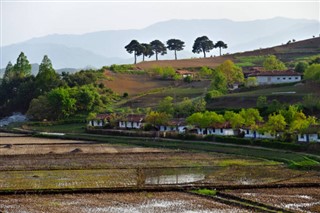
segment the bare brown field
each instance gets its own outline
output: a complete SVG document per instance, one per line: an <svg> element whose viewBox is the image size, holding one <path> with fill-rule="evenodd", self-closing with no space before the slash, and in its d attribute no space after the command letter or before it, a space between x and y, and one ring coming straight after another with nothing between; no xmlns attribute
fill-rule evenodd
<svg viewBox="0 0 320 213"><path fill-rule="evenodd" d="M89 143L85 141L71 140L52 139L39 138L33 137L0 137L0 149L4 148L1 145L13 144L11 145L18 144L46 144L46 143L50 144L55 143L55 144L62 143Z"/></svg>
<svg viewBox="0 0 320 213"><path fill-rule="evenodd" d="M126 92L130 95L128 96L134 95L158 88L164 88L169 86L173 86L174 82L173 81L163 80L152 78L145 74L141 75L132 74L128 74L114 73L106 70L105 75L108 77L112 79L113 80L106 80L102 83L104 83L106 87L110 88L115 92L121 95L125 92Z"/></svg>
<svg viewBox="0 0 320 213"><path fill-rule="evenodd" d="M0 155L0 170L38 170L61 169L82 169L96 168L103 169L126 168L160 168L201 167L230 166L252 165L257 166L265 165L264 166L282 165L281 164L271 161L246 158L238 159L237 156L233 156L221 154L217 155L213 155L201 153L195 153L175 151L169 151L165 149L160 149L162 152L152 152L159 149L149 149L151 152L136 153L131 152L121 153L99 153L72 153L56 154L24 155ZM137 147L137 149L144 150L138 147Z"/></svg>
<svg viewBox="0 0 320 213"><path fill-rule="evenodd" d="M288 44L281 45L269 48L260 49L251 51L248 51L240 53L233 54L231 55L235 57L242 56L252 56L267 55L271 54L275 55L282 60L286 62L298 57L302 57L312 55L319 54L320 48L320 37L315 37L317 38L313 38L295 42Z"/></svg>
<svg viewBox="0 0 320 213"><path fill-rule="evenodd" d="M79 144L71 145L73 144L39 145L35 144L31 145L22 145L13 145L8 148L8 145L0 145L0 155L22 155L26 154L30 155L47 154L58 154L81 153L135 153L139 153L146 152L150 153L157 152L161 150L153 148L133 147L127 147L118 145L96 144ZM164 152L164 150L161 151Z"/></svg>
<svg viewBox="0 0 320 213"><path fill-rule="evenodd" d="M160 213L169 212L182 212L213 213L245 213L250 211L238 207L230 206L207 199L185 193L173 192L151 193L142 192L140 193L114 193L67 195L26 195L0 196L0 210L10 213L13 212L32 212L36 213L43 212L52 212L71 213L75 212L80 213L87 213L106 212L110 213L139 212L156 212Z"/></svg>
<svg viewBox="0 0 320 213"><path fill-rule="evenodd" d="M283 188L279 189L270 189L238 190L234 190L226 193L233 195L243 198L258 202L263 203L282 208L292 211L297 212L320 212L320 188Z"/></svg>
<svg viewBox="0 0 320 213"><path fill-rule="evenodd" d="M200 67L205 66L213 68L219 65L225 61L226 60L232 60L235 58L234 57L230 55L226 55L224 56L215 57L199 58L188 59L170 60L149 61L147 61L138 63L136 66L143 69L147 69L151 68L155 66L166 67L170 66L176 68L181 68L179 69L185 68L189 68Z"/></svg>

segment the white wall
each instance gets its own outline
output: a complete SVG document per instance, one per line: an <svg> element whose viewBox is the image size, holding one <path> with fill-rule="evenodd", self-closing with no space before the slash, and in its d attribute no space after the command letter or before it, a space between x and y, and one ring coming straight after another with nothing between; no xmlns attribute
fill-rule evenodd
<svg viewBox="0 0 320 213"><path fill-rule="evenodd" d="M92 120L88 122L89 127L90 126L99 127L103 127L104 125L104 121L102 120Z"/></svg>
<svg viewBox="0 0 320 213"><path fill-rule="evenodd" d="M309 142L320 142L320 137L319 139L318 134L308 134L308 137L307 134L299 134L298 137L298 141L301 142L308 142L307 136L308 138L309 136Z"/></svg>
<svg viewBox="0 0 320 213"><path fill-rule="evenodd" d="M197 128L197 134L202 135L228 135L229 136L234 135L234 130L232 129L226 129L224 128L222 129L218 128L220 129L206 128L208 129L204 128ZM205 134L205 132L207 129L207 133Z"/></svg>
<svg viewBox="0 0 320 213"><path fill-rule="evenodd" d="M274 84L285 83L296 82L301 81L301 76L256 76L257 81L259 85L266 84Z"/></svg>
<svg viewBox="0 0 320 213"><path fill-rule="evenodd" d="M243 131L245 133L244 137L247 138L251 138L266 139L274 139L275 137L276 136L269 134L271 133L259 133L258 131L243 129L240 130Z"/></svg>
<svg viewBox="0 0 320 213"><path fill-rule="evenodd" d="M142 123L140 122L135 122L123 121L119 121L119 127L121 128L125 128L138 129L142 127Z"/></svg>

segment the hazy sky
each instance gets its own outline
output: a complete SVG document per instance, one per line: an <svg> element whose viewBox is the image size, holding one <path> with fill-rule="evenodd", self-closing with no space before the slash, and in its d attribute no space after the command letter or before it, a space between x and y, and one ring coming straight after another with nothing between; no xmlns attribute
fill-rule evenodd
<svg viewBox="0 0 320 213"><path fill-rule="evenodd" d="M160 1L111 1L101 0L97 1L55 0L48 0L44 1L36 0L31 1L25 0L1 0L1 46L23 41L32 38L55 33L62 34L79 34L96 31L106 30L129 29L137 29L146 27L154 23L171 19L229 19L237 21L241 21L270 18L278 16L284 17L320 20L320 5L319 0L315 1L255 1L211 1L172 1L168 0Z"/></svg>

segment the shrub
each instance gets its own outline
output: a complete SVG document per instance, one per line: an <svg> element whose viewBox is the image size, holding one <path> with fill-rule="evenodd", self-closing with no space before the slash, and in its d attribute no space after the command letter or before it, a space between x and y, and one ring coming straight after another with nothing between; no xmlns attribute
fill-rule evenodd
<svg viewBox="0 0 320 213"><path fill-rule="evenodd" d="M191 83L192 81L192 77L190 76L188 76L184 78L184 82Z"/></svg>
<svg viewBox="0 0 320 213"><path fill-rule="evenodd" d="M124 92L123 95L124 98L128 97L128 93L126 92Z"/></svg>
<svg viewBox="0 0 320 213"><path fill-rule="evenodd" d="M220 91L216 90L212 90L210 91L206 94L205 99L207 101L213 99L213 98L221 96L222 94Z"/></svg>

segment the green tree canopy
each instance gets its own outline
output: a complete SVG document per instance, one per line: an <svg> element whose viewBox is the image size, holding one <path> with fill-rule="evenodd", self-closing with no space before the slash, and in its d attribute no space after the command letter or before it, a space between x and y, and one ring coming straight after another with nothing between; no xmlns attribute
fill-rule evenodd
<svg viewBox="0 0 320 213"><path fill-rule="evenodd" d="M19 78L23 78L31 75L31 65L28 60L24 53L22 52L21 52L17 59L17 61L13 68L14 70L14 77Z"/></svg>
<svg viewBox="0 0 320 213"><path fill-rule="evenodd" d="M136 64L137 60L137 56L138 56L142 55L145 49L145 47L140 44L137 40L132 40L129 44L125 46L125 48L130 54L134 53L134 64Z"/></svg>
<svg viewBox="0 0 320 213"><path fill-rule="evenodd" d="M264 119L260 116L260 112L256 109L252 108L247 108L249 109L242 109L239 113L244 120L244 125L252 129L257 129L258 127L258 122L262 122L263 120Z"/></svg>
<svg viewBox="0 0 320 213"><path fill-rule="evenodd" d="M263 66L266 71L271 71L276 70L280 71L288 69L287 68L284 63L279 60L275 55L270 55L264 60L263 65Z"/></svg>
<svg viewBox="0 0 320 213"><path fill-rule="evenodd" d="M175 60L177 60L177 53L175 52L183 50L185 45L184 46L184 42L178 39L169 39L167 42L167 48L172 51L174 51L175 56Z"/></svg>
<svg viewBox="0 0 320 213"><path fill-rule="evenodd" d="M161 125L166 125L169 120L170 120L171 117L172 116L164 112L158 112L152 111L147 115L146 120L146 122L154 126L155 127Z"/></svg>
<svg viewBox="0 0 320 213"><path fill-rule="evenodd" d="M167 49L163 43L159 40L155 40L150 43L150 44L153 51L155 52L156 56L156 60L158 60L158 54L164 55L167 54Z"/></svg>
<svg viewBox="0 0 320 213"><path fill-rule="evenodd" d="M224 117L226 121L229 121L233 129L239 128L243 126L245 123L245 119L238 113L236 113L232 111L225 111Z"/></svg>
<svg viewBox="0 0 320 213"><path fill-rule="evenodd" d="M206 128L214 126L214 125L224 123L225 121L224 117L221 115L216 113L216 112L207 111L205 112L198 112L194 113L185 120L189 123L189 124L197 126L201 128Z"/></svg>
<svg viewBox="0 0 320 213"><path fill-rule="evenodd" d="M44 94L42 93L48 92L52 89L58 87L62 85L62 81L61 81L59 76L55 71L53 68L51 61L48 57L49 56L45 55L39 67L39 71L36 77L36 86L39 94Z"/></svg>
<svg viewBox="0 0 320 213"><path fill-rule="evenodd" d="M159 102L158 107L158 111L160 112L164 112L171 115L175 112L174 111L173 98L170 96L165 97L163 100L162 100Z"/></svg>
<svg viewBox="0 0 320 213"><path fill-rule="evenodd" d="M206 52L210 52L214 47L214 45L212 41L211 41L207 36L197 37L193 45L193 49L192 52L194 53L198 53L198 54L202 52L204 54L204 58L206 58Z"/></svg>
<svg viewBox="0 0 320 213"><path fill-rule="evenodd" d="M218 41L214 46L215 48L219 48L219 53L221 57L221 48L225 49L228 48L227 44L222 41Z"/></svg>
<svg viewBox="0 0 320 213"><path fill-rule="evenodd" d="M152 46L149 44L145 43L141 43L141 44L144 48L142 53L143 57L143 62L145 59L145 57L149 57L149 58L154 55L154 53L152 49Z"/></svg>
<svg viewBox="0 0 320 213"><path fill-rule="evenodd" d="M9 61L5 69L5 74L4 72L3 80L6 82L8 82L13 79L14 75L13 66L11 62L12 61Z"/></svg>
<svg viewBox="0 0 320 213"><path fill-rule="evenodd" d="M216 90L222 93L226 93L227 91L227 79L226 77L221 70L215 69L217 70L213 70L212 75L213 76L211 81L210 90Z"/></svg>
<svg viewBox="0 0 320 213"><path fill-rule="evenodd" d="M264 126L264 130L272 134L272 135L276 135L277 133L282 132L285 130L287 124L283 115L274 113L268 116L268 120Z"/></svg>
<svg viewBox="0 0 320 213"><path fill-rule="evenodd" d="M213 70L208 67L205 66L201 67L201 68L199 73L202 78L211 78L213 73Z"/></svg>
<svg viewBox="0 0 320 213"><path fill-rule="evenodd" d="M237 82L240 83L244 82L244 76L241 68L237 66L230 60L226 60L215 69L219 71L220 71L225 75L228 84L232 84Z"/></svg>
<svg viewBox="0 0 320 213"><path fill-rule="evenodd" d="M307 62L301 61L303 62L298 62L295 66L295 72L304 73L304 71L308 68L309 64Z"/></svg>
<svg viewBox="0 0 320 213"><path fill-rule="evenodd" d="M65 88L58 88L51 90L47 95L49 102L53 109L53 117L59 119L68 117L73 114L76 110L76 99L71 97L70 90L71 89Z"/></svg>
<svg viewBox="0 0 320 213"><path fill-rule="evenodd" d="M315 82L320 82L320 64L313 64L309 66L305 71L304 78L310 80L317 81Z"/></svg>

